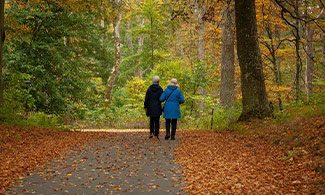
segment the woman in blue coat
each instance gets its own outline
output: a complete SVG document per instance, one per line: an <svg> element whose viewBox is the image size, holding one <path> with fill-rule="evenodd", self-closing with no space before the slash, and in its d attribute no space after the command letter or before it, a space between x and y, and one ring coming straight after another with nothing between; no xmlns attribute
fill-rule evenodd
<svg viewBox="0 0 325 195"><path fill-rule="evenodd" d="M167 119L166 120L166 134L165 138L166 140L170 138L170 124L172 124L171 139L171 140L175 140L175 137L177 125L177 119L181 118L180 108L180 104L184 103L184 97L180 90L176 88L179 87L179 86L176 79L174 77L170 82L165 90L160 97L161 102L165 101L163 118Z"/></svg>

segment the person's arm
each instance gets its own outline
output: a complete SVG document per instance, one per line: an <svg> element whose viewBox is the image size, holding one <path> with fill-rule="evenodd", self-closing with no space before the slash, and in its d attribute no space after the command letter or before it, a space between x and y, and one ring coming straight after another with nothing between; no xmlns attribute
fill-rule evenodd
<svg viewBox="0 0 325 195"><path fill-rule="evenodd" d="M179 103L182 104L185 102L184 96L183 95L181 91L179 89L180 97Z"/></svg>
<svg viewBox="0 0 325 195"><path fill-rule="evenodd" d="M165 92L164 90L160 97L160 101L162 102L165 101L166 97L165 93L166 89Z"/></svg>
<svg viewBox="0 0 325 195"><path fill-rule="evenodd" d="M144 105L144 108L149 108L149 100L150 102L149 97L149 87L146 93Z"/></svg>

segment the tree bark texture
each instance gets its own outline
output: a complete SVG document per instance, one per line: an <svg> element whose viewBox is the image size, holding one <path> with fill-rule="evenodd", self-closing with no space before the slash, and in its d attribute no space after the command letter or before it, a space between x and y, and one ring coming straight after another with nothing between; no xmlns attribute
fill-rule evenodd
<svg viewBox="0 0 325 195"><path fill-rule="evenodd" d="M322 63L323 69L322 67L323 73L322 75L324 76L321 78L325 79L325 35L322 31L322 44L323 42L322 52L323 56L322 54L323 58L322 56Z"/></svg>
<svg viewBox="0 0 325 195"><path fill-rule="evenodd" d="M115 56L115 62L111 72L111 74L108 79L107 84L105 98L105 102L110 102L113 88L116 78L118 74L118 69L121 61L121 57L120 38L120 26L122 14L122 11L121 6L122 2L121 0L117 0L113 2L114 7L113 8L117 9L117 14L114 19L113 23L114 31L114 36Z"/></svg>
<svg viewBox="0 0 325 195"><path fill-rule="evenodd" d="M222 30L221 51L221 78L220 101L221 105L225 108L228 108L232 106L234 102L235 93L234 74L235 69L234 62L235 57L234 50L234 29L233 16L232 18L233 13L233 9L232 5L228 5L225 9L224 12L221 26Z"/></svg>
<svg viewBox="0 0 325 195"><path fill-rule="evenodd" d="M300 81L301 77L302 67L300 55L300 30L299 11L299 0L296 0L295 3L295 14L297 17L296 21L295 22L295 42L296 60L296 68L295 83L295 87L294 85L296 96L296 101L298 101L300 97L299 97L301 92L300 85Z"/></svg>
<svg viewBox="0 0 325 195"><path fill-rule="evenodd" d="M305 73L306 91L308 99L313 93L313 86L312 81L313 83L314 63L313 58L314 54L313 49L313 31L312 27L310 23L306 23L306 69Z"/></svg>
<svg viewBox="0 0 325 195"><path fill-rule="evenodd" d="M142 34L141 33L138 37L138 51L137 49L138 54L142 52L144 40L144 35ZM140 16L137 16L137 21L138 19L139 25L142 29L144 25L144 19L141 19Z"/></svg>
<svg viewBox="0 0 325 195"><path fill-rule="evenodd" d="M204 66L205 56L205 39L204 41L205 33L205 25L204 16L207 10L206 11L206 7L205 2L203 2L198 0L194 2L196 3L195 4L197 12L197 16L198 26L197 25L198 31L198 44L197 48L198 54L198 59L201 64L200 65ZM206 90L204 87L200 87L199 90L199 94L203 97L207 94ZM198 102L198 106L200 110L204 110L205 109L204 104L204 102L200 101ZM202 78L204 74L202 72Z"/></svg>
<svg viewBox="0 0 325 195"><path fill-rule="evenodd" d="M237 51L241 73L241 80L242 100L243 110L238 120L241 121L247 120L254 117L262 118L270 115L271 111L270 106L267 99L262 62L258 41L257 30L256 14L255 5L255 0L235 0L236 31L237 47Z"/></svg>
<svg viewBox="0 0 325 195"><path fill-rule="evenodd" d="M1 0L0 5L0 37L1 35L0 42L0 108L3 104L3 99L4 85L2 73L3 65L3 46L5 38L4 23L4 12L5 0Z"/></svg>
<svg viewBox="0 0 325 195"><path fill-rule="evenodd" d="M206 10L206 4L205 6L204 2L197 2L198 10L198 18L197 16L198 22L198 31L199 29L198 36L198 59L202 62L204 61L205 57L205 47L204 49L205 43L204 39L205 31L205 23L203 18L205 14Z"/></svg>
<svg viewBox="0 0 325 195"><path fill-rule="evenodd" d="M127 27L127 40L128 48L133 48L132 31L131 33L132 27L132 20L130 20L129 22L128 20Z"/></svg>
<svg viewBox="0 0 325 195"><path fill-rule="evenodd" d="M154 68L154 46L153 31L153 17L151 14L150 19L150 31L151 47L151 67L153 71Z"/></svg>

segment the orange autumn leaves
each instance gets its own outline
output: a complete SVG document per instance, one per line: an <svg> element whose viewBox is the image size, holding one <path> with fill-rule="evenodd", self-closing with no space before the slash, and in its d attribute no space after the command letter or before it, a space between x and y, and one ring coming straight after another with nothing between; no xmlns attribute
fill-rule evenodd
<svg viewBox="0 0 325 195"><path fill-rule="evenodd" d="M196 131L190 133L187 132L183 134L183 144L178 148L176 153L178 162L185 168L184 173L186 178L185 181L187 185L184 190L189 194L266 194L276 192L280 194L300 193L304 194L322 192L312 183L320 183L322 178L313 170L309 166L305 159L297 159L295 162L280 160L284 153L281 148L274 146L260 138L252 137L237 136L228 132Z"/></svg>

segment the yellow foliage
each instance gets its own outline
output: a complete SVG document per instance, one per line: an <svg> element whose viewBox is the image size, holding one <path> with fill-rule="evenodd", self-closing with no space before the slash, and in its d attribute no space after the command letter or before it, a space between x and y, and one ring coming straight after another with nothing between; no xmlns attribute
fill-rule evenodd
<svg viewBox="0 0 325 195"><path fill-rule="evenodd" d="M128 99L130 103L134 104L138 104L143 102L144 101L145 93L147 89L147 87L144 80L143 80L138 77L133 77L126 85L124 89L126 94L129 98Z"/></svg>

